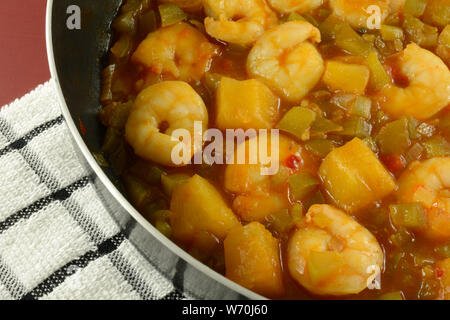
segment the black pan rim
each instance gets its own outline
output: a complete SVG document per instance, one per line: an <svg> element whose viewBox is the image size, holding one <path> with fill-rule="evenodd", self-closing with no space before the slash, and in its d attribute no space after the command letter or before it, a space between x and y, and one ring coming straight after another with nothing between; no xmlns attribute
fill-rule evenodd
<svg viewBox="0 0 450 320"><path fill-rule="evenodd" d="M54 0L47 0L46 19L46 44L48 60L51 76L55 83L62 113L74 141L83 158L94 172L103 185L122 207L128 213L148 232L168 249L191 265L199 271L228 288L235 291L245 297L256 300L264 300L266 298L247 289L228 279L205 265L190 255L173 242L165 237L132 206L111 181L98 164L81 136L67 105L59 80L59 76L56 67L53 49L52 25L53 5Z"/></svg>

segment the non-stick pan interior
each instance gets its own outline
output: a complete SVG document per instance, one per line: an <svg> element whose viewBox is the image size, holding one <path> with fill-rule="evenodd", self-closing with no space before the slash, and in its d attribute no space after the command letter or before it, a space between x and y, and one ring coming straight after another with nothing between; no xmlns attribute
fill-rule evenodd
<svg viewBox="0 0 450 320"><path fill-rule="evenodd" d="M86 144L91 151L96 151L100 149L105 129L98 120L97 115L101 107L99 101L101 86L101 73L110 43L110 25L123 0L96 1L86 0L71 1L67 0L58 0L54 2L52 22L53 28L53 45L55 62L59 77L61 87L70 112ZM68 17L67 8L75 3L81 10L81 29L70 30L66 25ZM118 180L111 171L106 169L106 172L113 182L117 184Z"/></svg>

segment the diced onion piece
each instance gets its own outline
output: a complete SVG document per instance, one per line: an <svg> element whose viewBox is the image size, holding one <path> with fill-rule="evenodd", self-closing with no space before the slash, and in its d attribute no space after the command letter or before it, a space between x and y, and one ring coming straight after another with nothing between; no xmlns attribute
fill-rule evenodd
<svg viewBox="0 0 450 320"><path fill-rule="evenodd" d="M411 144L408 128L408 120L405 118L404 118L391 122L382 127L376 138L378 144L380 148L382 154L388 155L393 154L400 154L404 152L408 149Z"/></svg>
<svg viewBox="0 0 450 320"><path fill-rule="evenodd" d="M428 139L422 143L426 151L427 155L428 158L441 157L446 156L450 156L450 143L444 138L440 136L435 136L433 137Z"/></svg>
<svg viewBox="0 0 450 320"><path fill-rule="evenodd" d="M427 224L426 213L422 205L417 203L411 204L397 204L389 206L391 219L393 223L396 227L403 227L409 229L419 230L425 228Z"/></svg>
<svg viewBox="0 0 450 320"><path fill-rule="evenodd" d="M381 28L381 35L383 40L386 41L403 40L404 38L403 30L401 28L393 26L386 25L382 25Z"/></svg>
<svg viewBox="0 0 450 320"><path fill-rule="evenodd" d="M187 19L187 15L181 8L174 4L169 3L167 4L162 4L158 7L161 19L161 23L162 27L165 27Z"/></svg>
<svg viewBox="0 0 450 320"><path fill-rule="evenodd" d="M334 142L330 140L320 139L314 139L305 143L305 146L307 150L322 158L323 158L331 152L336 146Z"/></svg>
<svg viewBox="0 0 450 320"><path fill-rule="evenodd" d="M428 25L424 23L419 19L411 15L407 14L406 13L403 24L403 28L408 36L408 39L416 43L420 46L429 48L437 45L438 37L438 28Z"/></svg>
<svg viewBox="0 0 450 320"><path fill-rule="evenodd" d="M376 52L370 52L367 58L367 63L369 68L371 72L370 82L370 86L375 90L378 90L382 88L390 82L390 80L389 76L383 66L379 60L377 55Z"/></svg>
<svg viewBox="0 0 450 320"><path fill-rule="evenodd" d="M335 41L337 46L351 54L366 57L374 50L371 44L363 39L357 32L352 29L350 25L346 23L342 23L337 28Z"/></svg>
<svg viewBox="0 0 450 320"><path fill-rule="evenodd" d="M422 16L425 11L427 4L427 0L406 0L405 4L403 8L403 12L409 14L414 15L412 16L418 17Z"/></svg>
<svg viewBox="0 0 450 320"><path fill-rule="evenodd" d="M357 117L353 116L343 123L343 131L339 132L338 134L340 135L354 137L362 138L369 137L371 134L372 128L371 124L366 121L361 117Z"/></svg>
<svg viewBox="0 0 450 320"><path fill-rule="evenodd" d="M278 124L277 128L283 131L287 132L291 134L302 140L308 140L310 136L310 129L312 125L316 118L316 114L313 110L303 107L293 107L288 111Z"/></svg>
<svg viewBox="0 0 450 320"><path fill-rule="evenodd" d="M311 175L307 173L300 173L295 175L294 175L289 178L290 191L295 200L302 200L318 187L319 183L317 179Z"/></svg>

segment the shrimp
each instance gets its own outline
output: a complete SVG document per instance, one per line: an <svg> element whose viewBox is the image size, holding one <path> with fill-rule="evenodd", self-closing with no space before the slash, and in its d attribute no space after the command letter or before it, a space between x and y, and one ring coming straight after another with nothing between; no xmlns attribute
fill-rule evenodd
<svg viewBox="0 0 450 320"><path fill-rule="evenodd" d="M392 116L397 117L408 115L420 120L425 120L431 117L449 105L450 101L450 71L443 61L433 53L411 42L398 57L398 66L401 73L409 79L409 84L403 88L393 84L389 84L382 88L377 96L380 106L384 111Z"/></svg>
<svg viewBox="0 0 450 320"><path fill-rule="evenodd" d="M281 13L288 13L295 12L304 13L312 11L317 8L321 6L324 2L324 0L268 0L271 6L276 10Z"/></svg>
<svg viewBox="0 0 450 320"><path fill-rule="evenodd" d="M162 165L175 167L181 165L174 163L172 156L172 150L181 142L170 135L177 129L187 129L191 134L191 141L193 141L194 131L194 121L201 121L204 131L208 125L208 115L206 107L203 101L193 88L184 82L178 81L165 81L148 87L139 93L133 106L125 128L125 136L127 141L131 145L138 156ZM197 146L191 143L188 150L193 150L192 154L196 153L201 146Z"/></svg>
<svg viewBox="0 0 450 320"><path fill-rule="evenodd" d="M232 207L235 212L245 221L255 221L264 222L265 218L269 215L280 210L289 208L289 204L286 187L289 176L300 171L307 171L314 172L313 165L313 161L307 156L305 151L301 146L291 139L279 134L278 147L275 152L278 152L278 161L277 165L280 171L274 175L262 175L261 168L270 166L268 165L263 165L261 159L257 159L256 164L251 164L249 154L252 150L250 146L254 143L260 146L267 146L268 150L267 154L270 154L270 150L274 151L272 147L273 140L273 136L261 134L258 136L254 137L239 145L236 153L245 152L245 164L229 164L225 171L225 189L235 195ZM288 167L283 165L289 159L294 159L295 166ZM253 149L257 153L261 151Z"/></svg>
<svg viewBox="0 0 450 320"><path fill-rule="evenodd" d="M298 283L313 293L321 295L337 295L356 294L362 291L369 285L374 285L382 270L384 258L383 252L377 240L369 231L343 212L329 205L313 205L305 216L305 227L297 230L290 239L288 245L288 268L291 275Z"/></svg>
<svg viewBox="0 0 450 320"><path fill-rule="evenodd" d="M161 28L149 34L145 40L139 45L132 57L133 62L144 66L157 75L165 75L170 80L196 81L201 79L205 73L210 69L212 58L218 54L219 50L217 46L209 42L207 38L199 31L189 24L181 22L167 27Z"/></svg>
<svg viewBox="0 0 450 320"><path fill-rule="evenodd" d="M420 203L426 210L427 226L424 231L424 235L432 239L443 240L450 240L450 157L432 158L422 162L417 161L412 163L404 173L400 177L398 182L399 188L396 194L399 203Z"/></svg>
<svg viewBox="0 0 450 320"><path fill-rule="evenodd" d="M204 0L205 11L208 16L204 22L207 33L214 38L228 42L245 46L251 45L269 28L277 24L278 20L276 15L267 4L265 0Z"/></svg>
<svg viewBox="0 0 450 320"><path fill-rule="evenodd" d="M201 11L203 7L202 0L160 0L160 2L165 3L172 3L177 5L184 10L188 12L196 12Z"/></svg>
<svg viewBox="0 0 450 320"><path fill-rule="evenodd" d="M275 91L289 102L298 103L318 83L324 71L324 62L319 52L313 44L321 41L321 36L320 31L311 24L303 21L291 21L278 26L266 32L257 42L250 52L247 61L247 71L253 77L259 79Z"/></svg>
<svg viewBox="0 0 450 320"><path fill-rule="evenodd" d="M391 0L354 0L350 1L346 0L330 0L330 6L332 10L334 15L343 20L349 23L352 27L357 28L369 28L368 24L371 20L371 17L375 14L380 14L380 23L383 23L385 19L386 19L390 12L390 6ZM373 10L374 8L378 8L379 12Z"/></svg>

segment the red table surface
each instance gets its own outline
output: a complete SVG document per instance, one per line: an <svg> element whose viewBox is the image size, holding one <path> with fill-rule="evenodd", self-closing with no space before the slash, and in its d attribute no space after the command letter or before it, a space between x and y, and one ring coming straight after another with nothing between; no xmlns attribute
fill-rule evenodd
<svg viewBox="0 0 450 320"><path fill-rule="evenodd" d="M0 39L1 43L0 54L0 107L22 96L50 78L47 60L45 41L45 16L46 0L11 0L13 1L0 0Z"/></svg>

